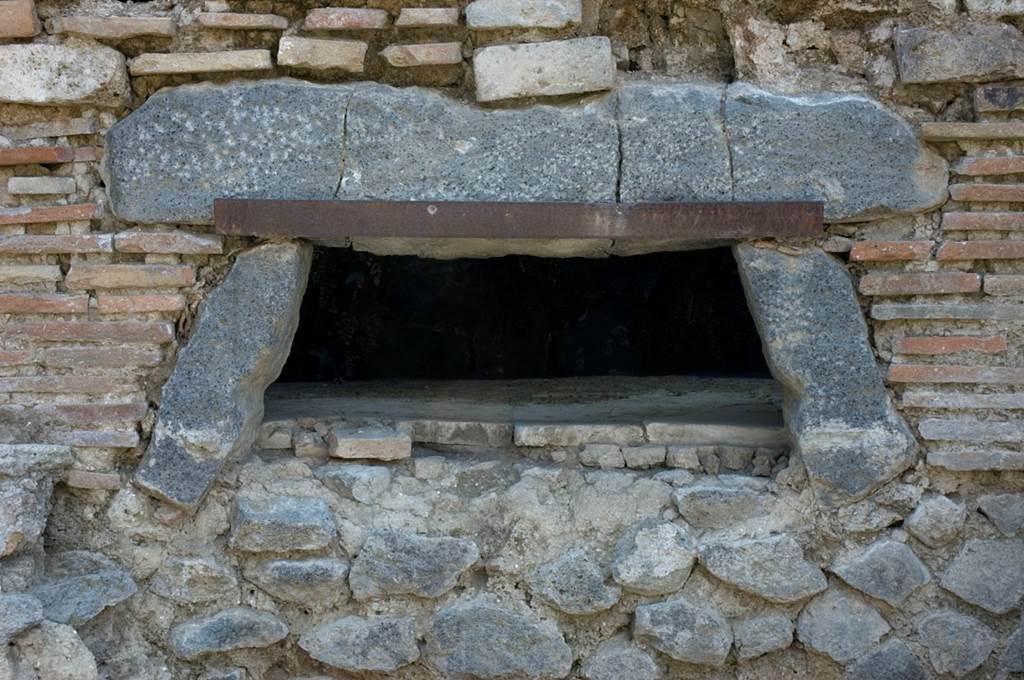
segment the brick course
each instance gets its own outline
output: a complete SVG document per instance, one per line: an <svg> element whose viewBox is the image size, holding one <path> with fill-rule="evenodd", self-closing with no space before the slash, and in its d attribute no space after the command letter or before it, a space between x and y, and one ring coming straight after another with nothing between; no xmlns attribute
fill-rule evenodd
<svg viewBox="0 0 1024 680"><path fill-rule="evenodd" d="M943 215L942 222L943 230L980 230L1009 231L1024 230L1024 213L1014 212L950 212Z"/></svg>
<svg viewBox="0 0 1024 680"><path fill-rule="evenodd" d="M956 241L944 242L937 251L936 258L940 260L1007 259L1024 259L1024 240L976 240L974 241Z"/></svg>
<svg viewBox="0 0 1024 680"><path fill-rule="evenodd" d="M969 293L978 292L981 288L981 275L963 272L936 272L934 273L918 273L896 274L868 273L861 278L859 289L862 294L871 296L882 295L942 294L951 293Z"/></svg>
<svg viewBox="0 0 1024 680"><path fill-rule="evenodd" d="M926 364L892 364L889 368L887 379L891 382L908 383L971 383L994 384L1018 384L1024 382L1024 368L999 366L930 365Z"/></svg>
<svg viewBox="0 0 1024 680"><path fill-rule="evenodd" d="M932 241L856 241L852 244L849 256L852 261L900 261L923 260L930 258L934 245Z"/></svg>
<svg viewBox="0 0 1024 680"><path fill-rule="evenodd" d="M1007 341L1005 336L927 336L925 337L906 337L896 338L893 343L893 351L898 354L940 355L971 351L993 354L1005 352L1007 348Z"/></svg>
<svg viewBox="0 0 1024 680"><path fill-rule="evenodd" d="M65 280L66 287L71 290L124 288L169 288L191 286L195 280L195 273L193 267L185 265L115 264L106 265L76 264L71 267Z"/></svg>
<svg viewBox="0 0 1024 680"><path fill-rule="evenodd" d="M0 340L7 338L21 338L29 340L46 341L149 343L166 343L174 340L174 326L167 322L116 321L49 321L45 322L9 322L0 328Z"/></svg>

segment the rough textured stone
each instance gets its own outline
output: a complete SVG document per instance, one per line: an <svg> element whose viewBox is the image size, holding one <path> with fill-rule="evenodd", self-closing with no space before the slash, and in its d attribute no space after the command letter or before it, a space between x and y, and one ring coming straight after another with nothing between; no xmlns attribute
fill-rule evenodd
<svg viewBox="0 0 1024 680"><path fill-rule="evenodd" d="M44 531L50 507L50 500L54 484L48 478L7 479L0 476L0 558L12 555L34 545Z"/></svg>
<svg viewBox="0 0 1024 680"><path fill-rule="evenodd" d="M923 499L914 511L906 520L906 527L910 534L930 547L939 547L947 543L957 536L964 524L966 517L966 509L964 505L954 501L945 496L931 496Z"/></svg>
<svg viewBox="0 0 1024 680"><path fill-rule="evenodd" d="M233 597L237 600L238 594L238 582L231 570L210 557L169 557L160 567L149 582L149 590L163 597L182 603L191 604Z"/></svg>
<svg viewBox="0 0 1024 680"><path fill-rule="evenodd" d="M979 508L983 512L1002 534L1011 538L1024 529L1024 493L1007 493L1005 494L991 494L980 496L978 500Z"/></svg>
<svg viewBox="0 0 1024 680"><path fill-rule="evenodd" d="M921 144L911 126L870 98L844 94L789 96L771 94L743 84L728 87L724 109L731 150L735 200L824 200L826 221L856 221L893 213L918 212L933 208L946 201L948 165L938 154ZM865 144L865 140L885 136L886 144Z"/></svg>
<svg viewBox="0 0 1024 680"><path fill-rule="evenodd" d="M35 596L24 594L0 594L0 648L4 648L15 636L27 629L40 623L43 619L43 611L42 604Z"/></svg>
<svg viewBox="0 0 1024 680"><path fill-rule="evenodd" d="M611 567L612 575L615 581L628 590L647 595L670 594L682 588L690 574L697 556L695 543L686 528L675 523L648 518L630 527L619 540Z"/></svg>
<svg viewBox="0 0 1024 680"><path fill-rule="evenodd" d="M556 29L581 23L582 15L582 0L475 0L468 4L465 11L467 27L477 30L525 28L543 28Z"/></svg>
<svg viewBox="0 0 1024 680"><path fill-rule="evenodd" d="M230 651L239 649L267 647L285 638L288 634L288 626L281 620L270 613L244 607L223 610L210 616L195 618L175 626L169 633L168 643L176 655L185 659L193 659L204 654Z"/></svg>
<svg viewBox="0 0 1024 680"><path fill-rule="evenodd" d="M44 472L57 472L70 466L73 460L70 446L43 444L0 444L0 477L7 476L17 478Z"/></svg>
<svg viewBox="0 0 1024 680"><path fill-rule="evenodd" d="M996 17L1003 16L1017 16L1024 15L1024 2L1021 0L965 0L966 9L973 15L988 16Z"/></svg>
<svg viewBox="0 0 1024 680"><path fill-rule="evenodd" d="M561 95L610 89L615 83L616 69L609 39L604 35L560 41L482 47L475 51L473 61L477 100L483 102L514 98Z"/></svg>
<svg viewBox="0 0 1024 680"><path fill-rule="evenodd" d="M1024 569L1019 568L1024 562L1024 539L991 540L981 539L971 539L966 542L957 556L940 579L941 586L968 602L998 614L1006 613L1019 605L1024 593Z"/></svg>
<svg viewBox="0 0 1024 680"><path fill-rule="evenodd" d="M977 82L1008 79L1024 76L1024 37L1015 27L1002 23L987 23L975 21L951 29L924 27L897 29L894 34L897 61L901 80L905 83L931 83L960 81Z"/></svg>
<svg viewBox="0 0 1024 680"><path fill-rule="evenodd" d="M211 293L200 310L188 343L179 353L175 367L162 392L158 418L151 441L135 475L135 483L152 494L172 504L189 509L195 508L226 461L251 449L263 415L263 391L277 378L288 354L298 321L300 303L305 289L311 258L310 246L295 242L263 244L239 254L226 278Z"/></svg>
<svg viewBox="0 0 1024 680"><path fill-rule="evenodd" d="M741 589L774 602L787 603L798 601L820 592L827 587L827 581L822 571L804 559L802 551L798 543L788 536L780 535L761 539L717 540L702 545L700 551L701 563L716 577Z"/></svg>
<svg viewBox="0 0 1024 680"><path fill-rule="evenodd" d="M723 528L761 514L768 510L773 499L769 494L756 489L708 481L681 488L674 492L673 499L681 515L688 523L701 528Z"/></svg>
<svg viewBox="0 0 1024 680"><path fill-rule="evenodd" d="M581 665L581 676L587 680L656 680L661 677L661 672L652 655L630 643L625 639L616 637L601 643Z"/></svg>
<svg viewBox="0 0 1024 680"><path fill-rule="evenodd" d="M47 561L47 578L32 589L32 594L42 603L45 617L52 622L79 626L93 619L106 608L115 606L138 592L134 579L102 555L80 551L74 551Z"/></svg>
<svg viewBox="0 0 1024 680"><path fill-rule="evenodd" d="M383 466L352 464L332 464L319 467L315 472L315 476L329 488L343 497L350 498L363 503L371 503L385 492L390 484L391 474L388 468Z"/></svg>
<svg viewBox="0 0 1024 680"><path fill-rule="evenodd" d="M769 613L762 615L757 615L734 621L732 625L737 656L740 661L747 660L789 647L793 639L794 624L789 617L781 613Z"/></svg>
<svg viewBox="0 0 1024 680"><path fill-rule="evenodd" d="M350 570L349 582L354 596L359 600L387 595L412 594L422 597L438 597L454 587L460 574L474 564L481 557L474 541L445 537L427 537L387 530L370 530Z"/></svg>
<svg viewBox="0 0 1024 680"><path fill-rule="evenodd" d="M443 608L431 619L426 632L426 658L431 665L447 677L459 677L468 676L481 679L516 677L531 679L566 677L571 670L573 658L570 649L557 629L551 623L543 623L480 599Z"/></svg>
<svg viewBox="0 0 1024 680"><path fill-rule="evenodd" d="M328 437L329 454L333 457L351 459L373 459L389 461L411 457L411 439L409 435L390 428L380 427L365 427L353 428L340 426L332 429Z"/></svg>
<svg viewBox="0 0 1024 680"><path fill-rule="evenodd" d="M435 66L461 64L462 60L462 44L457 42L449 42L445 43L431 43L391 45L380 52L381 56L385 58L391 66L402 68L421 66Z"/></svg>
<svg viewBox="0 0 1024 680"><path fill-rule="evenodd" d="M317 660L329 666L352 672L367 671L391 672L415 661L419 658L414 619L410 617L379 617L367 618L355 616L347 616L326 623L303 635L299 641L299 646Z"/></svg>
<svg viewBox="0 0 1024 680"><path fill-rule="evenodd" d="M0 38L6 39L11 38L30 38L40 33L41 25L35 10L34 0L4 0L0 5Z"/></svg>
<svg viewBox="0 0 1024 680"><path fill-rule="evenodd" d="M874 644L890 630L888 623L871 607L858 598L835 589L830 589L810 601L803 609L798 619L797 632L799 640L812 649L828 656L839 663L845 663L863 656Z"/></svg>
<svg viewBox="0 0 1024 680"><path fill-rule="evenodd" d="M249 552L286 552L300 550L316 550L326 547L335 535L336 529L333 516L330 509L324 501L317 499L281 496L277 496L264 499L236 497L231 533L227 544L233 549Z"/></svg>
<svg viewBox="0 0 1024 680"><path fill-rule="evenodd" d="M349 567L348 563L340 559L328 557L322 557L303 559L285 559L264 561L245 569L244 573L246 578L277 599L300 604L310 608L333 607L348 599L349 593L347 578Z"/></svg>
<svg viewBox="0 0 1024 680"><path fill-rule="evenodd" d="M670 601L637 606L633 630L634 640L649 645L679 661L700 665L721 666L728 655L733 639L732 631L727 621L715 610L700 607L683 598L679 598Z"/></svg>
<svg viewBox="0 0 1024 680"><path fill-rule="evenodd" d="M930 676L920 661L907 647L904 643L898 640L890 640L857 661L847 669L847 680L929 680Z"/></svg>
<svg viewBox="0 0 1024 680"><path fill-rule="evenodd" d="M89 43L69 44L62 45L30 44L0 46L0 102L32 104L93 104L112 107L126 105L130 91L124 56L114 49Z"/></svg>
<svg viewBox="0 0 1024 680"><path fill-rule="evenodd" d="M809 249L792 255L773 249L744 244L733 247L742 281L772 374L784 386L786 422L820 499L832 504L861 499L907 467L912 461L917 442L892 405L875 362L875 356L868 339L867 328L848 273L841 263L821 250Z"/></svg>
<svg viewBox="0 0 1024 680"><path fill-rule="evenodd" d="M921 642L928 651L929 660L936 671L943 674L948 673L956 677L962 677L985 662L994 649L997 641L991 629L971 617L949 610L941 610L923 615L916 622Z"/></svg>
<svg viewBox="0 0 1024 680"><path fill-rule="evenodd" d="M364 41L315 39L293 36L283 36L279 42L277 60L280 65L316 70L334 69L351 73L363 73L365 57L368 46Z"/></svg>
<svg viewBox="0 0 1024 680"><path fill-rule="evenodd" d="M883 539L874 543L858 554L833 564L832 570L851 586L871 596L885 601L895 607L899 607L913 591L930 581L930 574L925 566L907 545L887 539Z"/></svg>
<svg viewBox="0 0 1024 680"><path fill-rule="evenodd" d="M98 680L98 671L96 661L89 649L80 638L74 628L68 625L44 621L38 626L22 634L15 642L21 664L32 675L19 675L18 678L36 678L50 680Z"/></svg>
<svg viewBox="0 0 1024 680"><path fill-rule="evenodd" d="M1024 613L1021 614L1021 623L1016 630L1007 640L1003 653L1001 654L999 664L1001 669L1009 672L1024 673Z"/></svg>
<svg viewBox="0 0 1024 680"><path fill-rule="evenodd" d="M597 444L585 444L579 453L579 460L581 465L591 467L598 467L604 469L620 468L625 467L625 461L621 447L614 444Z"/></svg>
<svg viewBox="0 0 1024 680"><path fill-rule="evenodd" d="M569 614L591 614L608 609L618 602L621 592L619 586L607 586L601 568L582 549L574 549L554 561L542 565L527 576L526 581L533 594L553 607Z"/></svg>
<svg viewBox="0 0 1024 680"><path fill-rule="evenodd" d="M268 70L273 68L270 51L262 49L250 49L246 50L231 50L219 52L206 52L146 53L132 59L129 65L129 71L132 76L164 75Z"/></svg>

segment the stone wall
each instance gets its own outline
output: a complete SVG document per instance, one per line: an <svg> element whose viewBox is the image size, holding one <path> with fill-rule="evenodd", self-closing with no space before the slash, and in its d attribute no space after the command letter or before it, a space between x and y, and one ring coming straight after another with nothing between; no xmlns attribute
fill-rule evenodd
<svg viewBox="0 0 1024 680"><path fill-rule="evenodd" d="M347 3L234 1L1 0L0 10L0 505L0 679L263 679L344 677L833 678L999 677L1024 672L1024 420L1024 240L1024 5L1017 0L728 3L656 0L475 0L467 5L386 0ZM800 274L814 261L828 276L806 275L767 355L781 383L795 390L807 365L841 364L817 310L859 304L896 414L878 412L894 433L906 420L917 443L860 438L828 424L847 402L831 400L804 415L808 435L781 464L729 468L729 450L588 449L579 438L525 450L418 445L402 460L353 462L281 453L276 430L265 433L258 456L218 436L190 440L220 472L204 497L163 493L139 460L175 437L176 416L243 431L258 420L224 382L243 372L269 382L280 367L265 358L243 366L187 358L192 339L240 342L196 313L239 263L268 257L256 239L221 238L206 225L213 196L274 194L283 197L645 201L815 198L826 202L827 230L817 242L738 246L739 262ZM282 327L250 328L253 347L279 343ZM179 397L194 382L206 385L208 405ZM580 254L576 245L540 244L538 253ZM843 299L844 267L860 295ZM622 245L602 242L590 255L606 255ZM850 399L878 388L866 377Z"/></svg>

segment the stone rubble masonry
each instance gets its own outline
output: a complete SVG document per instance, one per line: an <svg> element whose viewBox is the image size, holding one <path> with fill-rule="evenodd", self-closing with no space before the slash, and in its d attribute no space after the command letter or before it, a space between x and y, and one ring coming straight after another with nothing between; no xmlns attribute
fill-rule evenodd
<svg viewBox="0 0 1024 680"><path fill-rule="evenodd" d="M279 42L277 57L279 65L318 70L335 69L352 73L363 73L365 57L368 46L366 42L353 40L332 40L285 36Z"/></svg>
<svg viewBox="0 0 1024 680"><path fill-rule="evenodd" d="M173 37L176 33L176 25L174 19L169 17L141 17L119 16L102 17L84 16L62 16L49 19L46 23L47 31L52 34L72 34L96 39L123 40L145 36Z"/></svg>
<svg viewBox="0 0 1024 680"><path fill-rule="evenodd" d="M303 26L304 30L364 30L382 29L386 27L388 22L388 12L381 9L332 7L311 9L307 14Z"/></svg>
<svg viewBox="0 0 1024 680"><path fill-rule="evenodd" d="M247 49L217 52L189 53L146 53L132 59L129 65L129 71L132 76L161 75L269 70L273 67L269 50L261 49Z"/></svg>
<svg viewBox="0 0 1024 680"><path fill-rule="evenodd" d="M14 103L44 105L79 104L92 104L109 107L120 107L127 103L130 91L124 56L112 48L88 43L67 45L29 44L0 45L0 103Z"/></svg>
<svg viewBox="0 0 1024 680"><path fill-rule="evenodd" d="M395 27L402 28L449 27L458 25L459 21L460 11L457 7L450 8L446 7L430 7L426 8L408 7L402 7L395 23Z"/></svg>
<svg viewBox="0 0 1024 680"><path fill-rule="evenodd" d="M379 53L387 60L390 65L397 67L406 67L459 64L462 60L462 43L450 42L448 43L430 43L391 45Z"/></svg>
<svg viewBox="0 0 1024 680"><path fill-rule="evenodd" d="M203 27L227 30L286 30L289 24L287 18L271 14L256 14L221 12L216 13L204 12L197 15L197 22Z"/></svg>
<svg viewBox="0 0 1024 680"><path fill-rule="evenodd" d="M476 30L517 29L559 29L579 24L582 20L582 0L474 0L466 6L466 21L468 28Z"/></svg>
<svg viewBox="0 0 1024 680"><path fill-rule="evenodd" d="M39 33L41 28L39 20L36 14L34 0L1 0L0 5L0 38L6 39L13 38L30 38Z"/></svg>
<svg viewBox="0 0 1024 680"><path fill-rule="evenodd" d="M583 93L610 89L615 84L616 68L609 38L599 36L550 42L492 46L479 48L474 52L473 61L477 102L489 102L503 99Z"/></svg>
<svg viewBox="0 0 1024 680"><path fill-rule="evenodd" d="M896 29L894 36L896 59L901 80L906 83L979 82L1018 78L1024 76L1024 37L1016 27L1003 23L974 21L951 29L922 27Z"/></svg>

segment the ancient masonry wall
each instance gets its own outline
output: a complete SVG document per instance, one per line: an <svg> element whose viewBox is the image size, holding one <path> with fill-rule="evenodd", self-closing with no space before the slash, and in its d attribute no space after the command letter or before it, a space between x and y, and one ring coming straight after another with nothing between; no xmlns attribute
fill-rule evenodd
<svg viewBox="0 0 1024 680"><path fill-rule="evenodd" d="M840 678L1006 677L1024 672L1024 390L1024 4L1019 0L716 3L658 0L484 0L455 4L369 0L331 8L318 2L220 1L0 0L0 680L350 678ZM324 83L371 81L436 88L442 96L355 85L342 122L357 141L379 111L433 112L428 125L408 126L429 150L451 128L470 138L485 109L521 116L493 134L553 126L562 114L613 117L611 153L669 151L694 119L674 104L630 119L641 131L631 139L623 117L662 82L708 82L723 104L781 93L798 108L874 99L932 149L918 154L897 125L837 148L835 126L766 150L752 137L755 163L744 176L731 139L723 201L761 181L775 192L786 169L808 162L821 172L786 196L826 200L828 233L815 244L760 244L778 259L819 247L844 264L857 288L875 355L895 404L918 440L914 456L848 499L825 498L812 481L831 472L773 452L661 446L587 447L580 432L547 432L531 454L417 447L410 460L324 463L329 442L301 424L264 429L259 445L278 454L241 455L223 471L197 509L159 501L133 480L154 431L163 387L197 323L197 310L256 239L221 238L186 204L218 181L291 168L274 145L288 143L286 117L258 155L250 138L241 162L233 143L245 116L227 103L165 139L174 121L139 108L162 87L267 80L272 95L284 77ZM133 190L113 201L108 130L135 111L136 142L158 154L199 139L221 178L186 188L179 206L157 163L116 179ZM675 184L652 162L647 173L581 182L587 200L683 200L717 188L683 167ZM473 175L481 145L464 144L439 156L435 172ZM900 195L891 203L864 193L882 166L920 185L876 190ZM398 165L374 165L377 181L410 182ZM848 178L859 159L867 183L855 190L831 174ZM520 142L522 154L558 156L560 148ZM342 169L326 193L345 197L351 188Z"/></svg>

